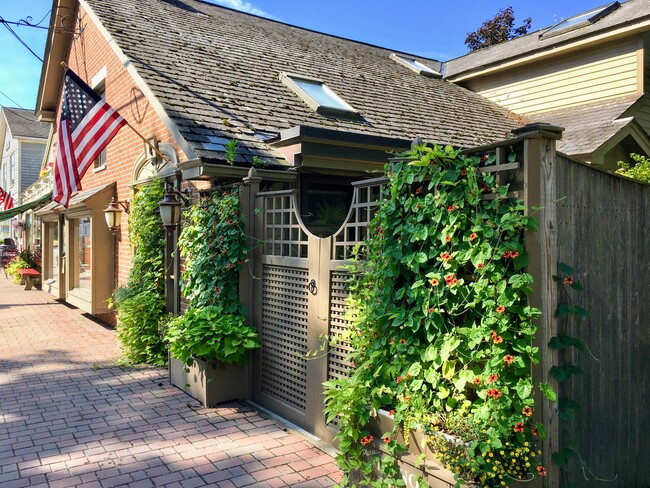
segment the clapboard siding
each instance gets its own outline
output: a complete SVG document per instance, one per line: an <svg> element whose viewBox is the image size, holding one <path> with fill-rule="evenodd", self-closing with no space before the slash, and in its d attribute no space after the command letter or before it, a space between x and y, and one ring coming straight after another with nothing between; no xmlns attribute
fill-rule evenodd
<svg viewBox="0 0 650 488"><path fill-rule="evenodd" d="M506 107L516 113L528 113L548 111L639 92L638 73L641 68L637 52L642 46L640 40L636 39L580 54L553 59L462 82L464 86Z"/></svg>
<svg viewBox="0 0 650 488"><path fill-rule="evenodd" d="M564 326L569 334L580 338L586 343L596 359L588 353L566 350L562 358L583 368L584 375L575 377L561 386L561 396L577 400L582 411L571 421L561 425L561 447L572 447L572 439L578 439L578 450L587 467L600 478L617 480L597 483L605 487L648 487L648 455L650 447L647 425L650 414L650 326L650 240L647 235L647 226L650 221L650 185L645 185L607 174L563 158L558 158L556 179L558 183L557 226L559 261L574 267L585 288L583 292L570 291L570 300L592 312L590 318L565 322ZM576 461L572 467L573 478L581 484L581 468Z"/></svg>
<svg viewBox="0 0 650 488"><path fill-rule="evenodd" d="M21 149L21 192L24 190L38 179L45 151L45 143L29 143L23 142Z"/></svg>

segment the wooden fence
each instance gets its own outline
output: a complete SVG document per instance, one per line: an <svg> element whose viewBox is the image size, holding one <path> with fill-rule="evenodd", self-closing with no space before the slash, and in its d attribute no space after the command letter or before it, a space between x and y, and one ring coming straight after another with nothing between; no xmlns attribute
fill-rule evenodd
<svg viewBox="0 0 650 488"><path fill-rule="evenodd" d="M579 292L571 290L570 297L574 304L589 310L590 318L573 318L567 322L560 319L559 328L584 341L595 358L588 352L578 352L572 348L560 354L560 360L578 365L585 373L560 384L561 397L576 401L582 408L570 421L560 423L560 447L573 449L579 456L570 463L571 478L581 486L586 485L585 476L592 480L596 477L609 482L599 482L597 486L650 487L650 436L647 431L650 418L650 240L648 235L650 220L650 186L598 171L592 167L558 156L555 168L557 187L557 247L558 261L572 266L585 289Z"/></svg>

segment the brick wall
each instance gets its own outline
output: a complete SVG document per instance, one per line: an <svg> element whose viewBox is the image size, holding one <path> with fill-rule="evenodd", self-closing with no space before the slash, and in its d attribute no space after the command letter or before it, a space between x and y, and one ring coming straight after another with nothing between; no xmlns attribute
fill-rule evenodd
<svg viewBox="0 0 650 488"><path fill-rule="evenodd" d="M161 120L113 51L97 27L82 8L79 29L83 32L73 41L67 62L71 69L90 85L94 76L106 67L105 90L106 101L115 109L146 138L154 136L161 142L172 144L176 150L180 161L187 159ZM106 148L106 169L94 173L93 168L89 169L82 182L82 186L85 190L116 182L116 196L119 200L132 199L131 181L134 165L144 150L143 142L129 127L124 127ZM123 214L120 234L115 239L116 260L115 265L116 285L127 282L131 259L131 251L127 234L128 216Z"/></svg>

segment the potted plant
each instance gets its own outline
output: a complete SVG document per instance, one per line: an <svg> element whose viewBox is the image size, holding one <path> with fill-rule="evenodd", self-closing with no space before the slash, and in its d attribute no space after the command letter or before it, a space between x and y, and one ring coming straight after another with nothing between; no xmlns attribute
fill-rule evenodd
<svg viewBox="0 0 650 488"><path fill-rule="evenodd" d="M239 301L239 273L248 256L247 236L245 232L237 187L221 191L216 191L200 199L186 212L183 230L179 239L179 246L184 262L182 277L182 293L189 305L185 314L170 321L167 337L170 355L170 379L172 384L183 389L206 406L213 406L220 402L247 398L249 394L249 381L246 365L250 350L260 346L257 330L245 324L246 311Z"/></svg>

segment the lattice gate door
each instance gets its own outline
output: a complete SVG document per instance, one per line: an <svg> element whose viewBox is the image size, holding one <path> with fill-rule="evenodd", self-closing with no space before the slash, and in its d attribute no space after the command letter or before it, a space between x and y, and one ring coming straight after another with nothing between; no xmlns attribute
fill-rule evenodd
<svg viewBox="0 0 650 488"><path fill-rule="evenodd" d="M299 217L294 190L262 193L257 194L256 206L262 209L255 222L256 234L263 244L255 266L257 279L254 292L256 299L255 322L261 325L262 349L255 355L253 381L253 399L259 403L324 440L331 441L335 433L335 426L326 426L323 412L324 400L322 383L343 373L348 366L345 360L346 348L343 343L329 351L323 348L326 336L340 335L347 325L344 319L347 274L340 267L350 256L353 247L367 235L369 222L381 193L382 178L355 183L353 202L346 221L333 236L325 238L316 237L307 230Z"/></svg>

